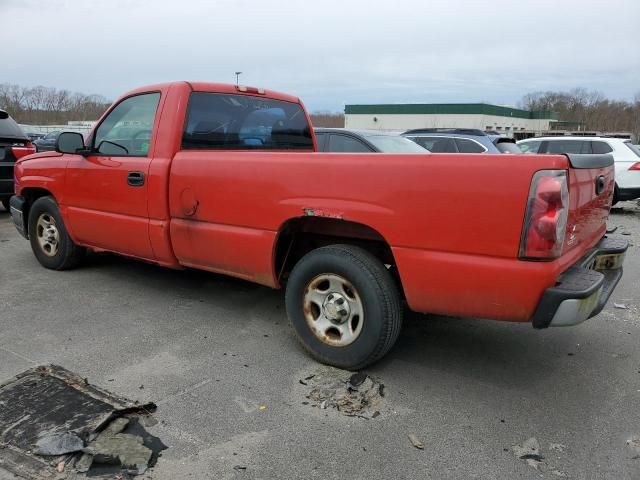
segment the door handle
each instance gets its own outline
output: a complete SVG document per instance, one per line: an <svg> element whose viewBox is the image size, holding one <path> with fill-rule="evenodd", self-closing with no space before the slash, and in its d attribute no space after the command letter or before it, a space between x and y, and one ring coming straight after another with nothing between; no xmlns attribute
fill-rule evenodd
<svg viewBox="0 0 640 480"><path fill-rule="evenodd" d="M133 171L132 172L128 172L127 181L128 185L133 186L143 186L144 184L144 172Z"/></svg>

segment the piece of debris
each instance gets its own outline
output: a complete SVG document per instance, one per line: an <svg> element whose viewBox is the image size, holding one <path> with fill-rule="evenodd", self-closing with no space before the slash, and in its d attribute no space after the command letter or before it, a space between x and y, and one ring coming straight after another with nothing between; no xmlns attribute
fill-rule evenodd
<svg viewBox="0 0 640 480"><path fill-rule="evenodd" d="M264 405L260 405L258 408L258 410L262 412L263 411L265 411L267 407Z"/></svg>
<svg viewBox="0 0 640 480"><path fill-rule="evenodd" d="M606 233L613 233L617 230L618 226L616 226L612 228L608 228L606 231Z"/></svg>
<svg viewBox="0 0 640 480"><path fill-rule="evenodd" d="M630 236L631 234L631 232L630 232L625 231L620 233L623 235Z"/></svg>
<svg viewBox="0 0 640 480"><path fill-rule="evenodd" d="M348 382L347 387L350 389L356 389L361 385L363 384L366 379L367 379L368 375L362 372L355 372L350 378Z"/></svg>
<svg viewBox="0 0 640 480"><path fill-rule="evenodd" d="M628 307L624 304L614 303L614 308L619 309L628 309Z"/></svg>
<svg viewBox="0 0 640 480"><path fill-rule="evenodd" d="M539 445L537 440L535 437L531 437L522 443L522 445L513 445L511 449L514 455L521 460L525 460L528 465L536 469L538 469L544 458L539 451Z"/></svg>
<svg viewBox="0 0 640 480"><path fill-rule="evenodd" d="M0 385L0 429L3 444L12 454L1 458L3 468L21 477L32 478L46 478L67 471L73 466L76 471L93 475L107 474L112 478L121 473L127 476L141 474L154 465L161 451L167 448L159 439L148 434L137 419L148 417L156 408L152 403L144 405L121 398L90 384L86 380L58 366L48 365L31 369Z"/></svg>
<svg viewBox="0 0 640 480"><path fill-rule="evenodd" d="M411 433L412 434L408 434L408 437L414 447L418 449L423 450L424 449L424 445L423 443L415 434Z"/></svg>
<svg viewBox="0 0 640 480"><path fill-rule="evenodd" d="M52 456L63 455L69 453L76 452L84 448L84 441L74 433L70 432L66 432L60 433L45 434L38 439L32 452L37 455Z"/></svg>
<svg viewBox="0 0 640 480"><path fill-rule="evenodd" d="M634 436L629 439L628 439L626 443L629 449L630 448L635 454L640 454L640 436Z"/></svg>
<svg viewBox="0 0 640 480"><path fill-rule="evenodd" d="M236 465L233 468L234 470L239 471L243 471L247 470L247 468L246 466Z"/></svg>
<svg viewBox="0 0 640 480"><path fill-rule="evenodd" d="M312 389L306 397L311 401L311 405L323 409L332 408L347 416L355 416L370 419L380 416L380 407L384 394L384 385L369 375L363 372L353 373L331 367L322 367L317 373L303 379Z"/></svg>

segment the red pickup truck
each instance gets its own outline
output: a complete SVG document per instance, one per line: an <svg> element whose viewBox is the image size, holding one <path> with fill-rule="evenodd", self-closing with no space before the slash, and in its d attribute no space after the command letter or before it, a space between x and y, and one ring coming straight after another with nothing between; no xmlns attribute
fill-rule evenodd
<svg viewBox="0 0 640 480"><path fill-rule="evenodd" d="M414 311L532 323L535 328L579 323L600 312L620 278L627 243L604 235L614 187L613 159L608 155L340 154L318 152L309 119L299 98L257 88L208 83L175 82L136 89L115 101L86 140L78 133L62 133L54 151L29 155L16 162L11 212L17 229L29 240L35 256L44 267L60 270L77 266L87 250L112 252L173 268L193 267L231 275L275 288L286 286L287 313L302 344L319 361L345 368L358 369L383 357L399 336L405 302Z"/></svg>

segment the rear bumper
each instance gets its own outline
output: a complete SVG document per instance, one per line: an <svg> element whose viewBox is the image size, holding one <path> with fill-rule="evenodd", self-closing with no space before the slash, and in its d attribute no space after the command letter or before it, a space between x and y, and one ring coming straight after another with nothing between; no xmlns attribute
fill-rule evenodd
<svg viewBox="0 0 640 480"><path fill-rule="evenodd" d="M12 196L10 200L10 212L15 226L19 233L24 237L28 239L28 232L26 222L25 223L26 218L24 214L25 211L26 201L23 197L19 196Z"/></svg>
<svg viewBox="0 0 640 480"><path fill-rule="evenodd" d="M552 326L568 326L578 324L600 313L622 276L623 271L622 266L628 245L627 240L604 237L597 245L574 265L562 274L554 287L546 289L532 318L532 324L534 328L540 329Z"/></svg>

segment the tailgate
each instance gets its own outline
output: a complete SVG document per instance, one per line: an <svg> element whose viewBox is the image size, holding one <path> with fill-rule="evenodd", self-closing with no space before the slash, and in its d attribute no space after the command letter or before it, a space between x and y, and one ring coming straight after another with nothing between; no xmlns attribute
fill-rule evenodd
<svg viewBox="0 0 640 480"><path fill-rule="evenodd" d="M614 176L614 158L610 155L567 154L570 163L569 176L569 211L563 255L576 248L586 249L592 247L606 232L606 223L611 205L615 181Z"/></svg>

